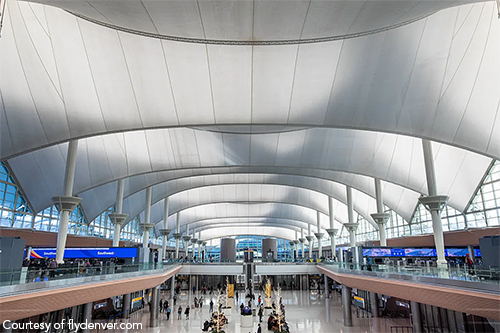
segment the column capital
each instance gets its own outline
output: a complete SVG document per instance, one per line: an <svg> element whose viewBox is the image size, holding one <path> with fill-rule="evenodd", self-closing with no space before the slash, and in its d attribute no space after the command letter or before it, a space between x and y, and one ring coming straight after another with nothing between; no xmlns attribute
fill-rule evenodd
<svg viewBox="0 0 500 333"><path fill-rule="evenodd" d="M314 236L306 236L307 241L310 243L312 243L314 240Z"/></svg>
<svg viewBox="0 0 500 333"><path fill-rule="evenodd" d="M189 242L189 241L191 238L191 236L185 235L187 236L183 236L182 239L187 242Z"/></svg>
<svg viewBox="0 0 500 333"><path fill-rule="evenodd" d="M155 224L153 223L142 223L141 225L140 223L140 227L141 231L148 231L148 232L152 230Z"/></svg>
<svg viewBox="0 0 500 333"><path fill-rule="evenodd" d="M428 210L432 212L432 211L436 211L440 213L447 203L449 199L449 197L444 195L440 196L435 196L421 197L418 199L421 204Z"/></svg>
<svg viewBox="0 0 500 333"><path fill-rule="evenodd" d="M358 223L348 223L344 224L344 227L350 232L354 232L356 231L358 227Z"/></svg>
<svg viewBox="0 0 500 333"><path fill-rule="evenodd" d="M338 231L338 229L326 229L327 232L330 237L332 237L336 236L336 235Z"/></svg>
<svg viewBox="0 0 500 333"><path fill-rule="evenodd" d="M378 224L385 224L390 218L390 214L388 213L372 213L374 214L370 214L374 221Z"/></svg>
<svg viewBox="0 0 500 333"><path fill-rule="evenodd" d="M300 243L299 240L293 240L294 245L295 244L299 244Z"/></svg>
<svg viewBox="0 0 500 333"><path fill-rule="evenodd" d="M204 248L207 244L207 242L206 241L202 241L202 245Z"/></svg>
<svg viewBox="0 0 500 333"><path fill-rule="evenodd" d="M322 239L324 235L324 233L315 233L315 235L318 240L318 241Z"/></svg>
<svg viewBox="0 0 500 333"><path fill-rule="evenodd" d="M174 240L175 239L181 239L182 237L182 233L173 233Z"/></svg>
<svg viewBox="0 0 500 333"><path fill-rule="evenodd" d="M204 241L200 240L198 240L197 243L198 245L203 246Z"/></svg>
<svg viewBox="0 0 500 333"><path fill-rule="evenodd" d="M190 240L192 244L197 244L198 239L196 238L191 238Z"/></svg>
<svg viewBox="0 0 500 333"><path fill-rule="evenodd" d="M304 238L299 238L299 242L302 244L304 244L306 241L306 239Z"/></svg>
<svg viewBox="0 0 500 333"><path fill-rule="evenodd" d="M80 203L82 199L82 198L71 196L60 196L56 197L52 197L51 199L54 205L59 212L63 211L67 211L72 212Z"/></svg>
<svg viewBox="0 0 500 333"><path fill-rule="evenodd" d="M296 244L292 241L290 241L288 242L290 246L294 246Z"/></svg>
<svg viewBox="0 0 500 333"><path fill-rule="evenodd" d="M116 224L122 225L124 223L128 216L128 214L114 213L109 213L108 216L113 223Z"/></svg>
<svg viewBox="0 0 500 333"><path fill-rule="evenodd" d="M159 232L161 236L168 236L170 234L171 230L169 229L160 229Z"/></svg>

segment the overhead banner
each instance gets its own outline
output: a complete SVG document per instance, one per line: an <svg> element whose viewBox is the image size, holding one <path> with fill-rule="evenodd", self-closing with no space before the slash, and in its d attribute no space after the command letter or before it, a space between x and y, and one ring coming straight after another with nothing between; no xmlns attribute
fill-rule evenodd
<svg viewBox="0 0 500 333"><path fill-rule="evenodd" d="M111 247L109 248L66 248L64 252L64 258L73 258L77 259L84 258L133 258L137 257L137 248L125 248ZM36 259L37 258L55 258L56 254L56 248L33 248L31 251L30 258Z"/></svg>

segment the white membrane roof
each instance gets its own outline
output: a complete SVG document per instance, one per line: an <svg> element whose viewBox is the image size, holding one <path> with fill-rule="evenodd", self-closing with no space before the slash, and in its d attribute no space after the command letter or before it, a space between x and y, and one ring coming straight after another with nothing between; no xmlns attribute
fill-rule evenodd
<svg viewBox="0 0 500 333"><path fill-rule="evenodd" d="M276 234L288 239L301 224L316 223L316 210L322 213L324 228L328 228L328 197L334 198L334 223L347 222L346 186L352 186L355 211L373 224L370 214L376 212L374 178L382 179L385 204L409 222L420 195L428 195L421 140L432 140L439 195L450 195L449 205L463 212L493 159L500 159L500 65L500 22L495 2L455 1L175 1L8 1L0 43L0 159L7 162L35 212L52 205L51 198L62 194L68 141L79 140L74 193L82 198L82 208L89 222L115 203L118 179L125 179L124 213L143 219L147 186L153 186L152 223L162 223L165 197L169 197L169 228L178 214L200 229L209 238L238 234L251 225L252 233L274 236L271 226L277 225Z"/></svg>

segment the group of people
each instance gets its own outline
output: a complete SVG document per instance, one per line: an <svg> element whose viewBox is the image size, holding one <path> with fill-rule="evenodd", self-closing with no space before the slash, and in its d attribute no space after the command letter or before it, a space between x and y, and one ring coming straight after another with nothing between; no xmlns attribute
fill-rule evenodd
<svg viewBox="0 0 500 333"><path fill-rule="evenodd" d="M70 258L62 260L65 262L59 264L55 259L46 258L34 259L24 259L22 266L28 268L27 282L35 282L47 279L53 279L60 276L65 277L69 277L102 274L109 274L113 273L120 262L118 258L113 258L104 261L96 259L72 259Z"/></svg>
<svg viewBox="0 0 500 333"><path fill-rule="evenodd" d="M194 297L194 306L195 308L199 308L201 309L203 305L203 299L201 296L199 299L196 297Z"/></svg>
<svg viewBox="0 0 500 333"><path fill-rule="evenodd" d="M268 330L270 330L274 332L280 331L281 332L290 332L289 327L286 321L285 320L284 314L285 313L281 314L281 318L278 318L278 316L276 312L274 312L269 316L268 320L267 325Z"/></svg>
<svg viewBox="0 0 500 333"><path fill-rule="evenodd" d="M213 313L210 319L210 321L208 320L205 321L202 328L202 331L207 331L212 328L216 327L218 322L219 327L223 326L227 323L227 319L224 314L225 313Z"/></svg>
<svg viewBox="0 0 500 333"><path fill-rule="evenodd" d="M167 317L167 321L168 320L170 319L171 309L169 305L169 304L168 300L162 301L164 300L160 299L159 306L159 312L162 313L166 313Z"/></svg>

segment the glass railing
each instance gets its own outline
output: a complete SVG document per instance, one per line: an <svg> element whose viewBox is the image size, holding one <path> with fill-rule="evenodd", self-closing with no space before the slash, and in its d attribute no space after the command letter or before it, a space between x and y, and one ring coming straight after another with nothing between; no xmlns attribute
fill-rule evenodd
<svg viewBox="0 0 500 333"><path fill-rule="evenodd" d="M231 265L234 264L241 265L247 263L240 259L234 260L221 260L223 261L216 260L208 261L210 260L200 261L196 260L174 259L170 259L162 262L167 263L190 264L227 264ZM298 260L292 261L288 260L288 261L283 260L269 261L262 261L262 259L254 259L251 263L262 264L284 265L289 264L310 264L324 262L321 260L312 260L314 259L306 260Z"/></svg>
<svg viewBox="0 0 500 333"><path fill-rule="evenodd" d="M41 282L60 280L74 278L79 278L103 275L109 275L126 273L143 271L160 270L169 267L176 263L162 263L147 263L131 265L117 265L113 264L108 266L82 266L76 265L72 266L66 265L64 267L54 268L24 267L20 270L4 270L0 271L0 286L16 285L21 284Z"/></svg>
<svg viewBox="0 0 500 333"><path fill-rule="evenodd" d="M500 269L481 266L475 266L468 268L452 266L435 267L406 265L374 265L334 262L323 262L323 264L332 268L339 272L350 273L362 271L367 274L380 275L379 273L428 277L477 282L496 284L500 284Z"/></svg>

